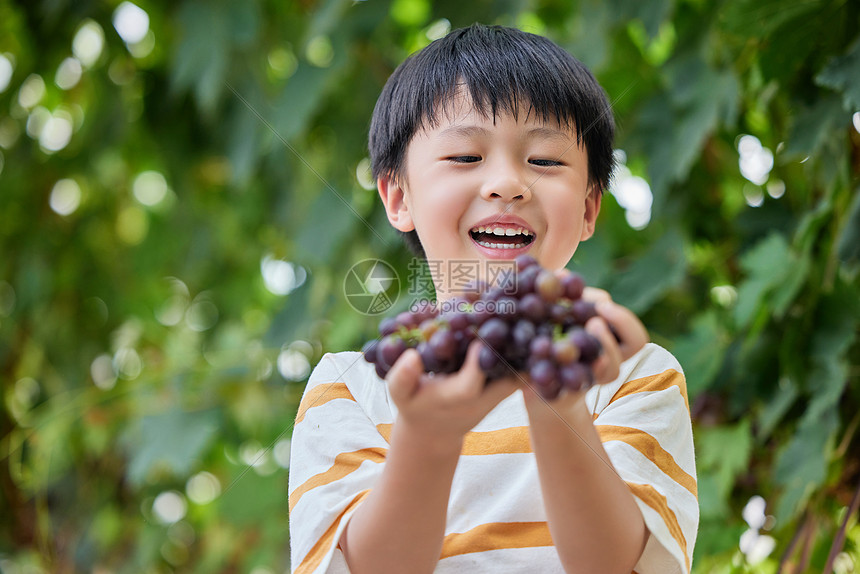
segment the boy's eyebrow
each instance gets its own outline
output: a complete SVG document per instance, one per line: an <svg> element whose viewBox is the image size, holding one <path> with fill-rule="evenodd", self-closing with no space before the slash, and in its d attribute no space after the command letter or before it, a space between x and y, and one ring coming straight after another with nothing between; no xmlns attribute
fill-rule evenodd
<svg viewBox="0 0 860 574"><path fill-rule="evenodd" d="M489 130L479 126L458 124L449 127L443 130L439 135L446 138L459 136L462 137L485 136L489 134Z"/></svg>
<svg viewBox="0 0 860 574"><path fill-rule="evenodd" d="M480 126L459 124L451 126L443 130L439 135L444 138L487 136L491 133L489 130ZM543 138L548 139L560 140L566 143L573 141L570 135L564 131L546 126L540 126L529 129L525 135L525 139Z"/></svg>
<svg viewBox="0 0 860 574"><path fill-rule="evenodd" d="M537 137L552 139L558 139L567 142L573 141L571 137L567 132L557 129L545 126L542 126L531 129L527 132L527 136L532 138Z"/></svg>

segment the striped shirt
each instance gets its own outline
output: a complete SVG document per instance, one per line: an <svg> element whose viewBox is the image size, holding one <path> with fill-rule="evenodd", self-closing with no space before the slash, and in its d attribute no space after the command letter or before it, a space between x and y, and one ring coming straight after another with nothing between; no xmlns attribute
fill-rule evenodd
<svg viewBox="0 0 860 574"><path fill-rule="evenodd" d="M337 544L349 518L366 496L382 472L397 411L386 386L359 352L326 353L311 375L300 405L293 433L289 481L290 534L292 573L349 572ZM689 573L698 524L698 506L692 431L684 376L676 360L664 348L650 344L621 365L621 375L614 382L593 387L585 397L600 438L619 476L628 484L651 534L634 572L641 574ZM485 572L564 572L550 537L539 484L536 462L529 441L528 417L520 390L499 403L466 437L452 484L442 553L436 573Z"/></svg>

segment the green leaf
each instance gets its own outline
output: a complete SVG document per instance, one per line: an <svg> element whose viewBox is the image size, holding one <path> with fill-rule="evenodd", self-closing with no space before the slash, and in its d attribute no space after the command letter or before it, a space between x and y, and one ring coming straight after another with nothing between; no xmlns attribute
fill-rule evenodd
<svg viewBox="0 0 860 574"><path fill-rule="evenodd" d="M341 51L335 50L335 56L330 65L324 68L316 67L301 60L294 74L289 80L274 105L274 109L271 123L279 136L288 141L304 131L312 119L313 114L324 100L324 96L344 59Z"/></svg>
<svg viewBox="0 0 860 574"><path fill-rule="evenodd" d="M331 260L335 248L340 245L357 225L367 229L367 233L372 233L371 229L366 227L370 223L359 218L350 202L350 195L326 187L320 190L316 198L296 235L297 246L297 257L303 261L322 264Z"/></svg>
<svg viewBox="0 0 860 574"><path fill-rule="evenodd" d="M665 199L669 186L687 176L691 167L698 157L707 139L721 123L732 124L737 116L738 94L738 82L732 70L713 70L698 53L688 53L674 59L665 67L666 81L670 86L667 94L659 94L645 104L637 117L637 126L631 137L631 146L649 156L648 170L656 206L660 206Z"/></svg>
<svg viewBox="0 0 860 574"><path fill-rule="evenodd" d="M572 270L580 272L588 285L598 287L605 287L607 278L611 275L612 263L611 240L604 235L598 232L586 241L579 245L568 267Z"/></svg>
<svg viewBox="0 0 860 574"><path fill-rule="evenodd" d="M788 411L795 403L800 394L798 386L793 380L787 377L782 377L779 381L777 388L771 397L765 401L763 409L758 413L757 420L757 437L759 441L766 441L771 435L773 431L782 420Z"/></svg>
<svg viewBox="0 0 860 574"><path fill-rule="evenodd" d="M313 38L320 35L330 35L338 30L338 28L343 26L345 17L350 8L358 8L357 3L352 0L326 0L323 2L318 3L311 17L306 36L308 38ZM355 18L356 14L352 13L348 16Z"/></svg>
<svg viewBox="0 0 860 574"><path fill-rule="evenodd" d="M725 336L719 326L717 315L714 311L707 311L694 318L692 322L693 330L683 337L677 338L675 344L671 350L684 369L689 394L691 400L703 391L708 389L718 373L723 362L726 348Z"/></svg>
<svg viewBox="0 0 860 574"><path fill-rule="evenodd" d="M199 105L205 113L212 113L223 91L229 59L230 41L230 22L221 10L215 10L200 0L192 0L182 4L179 10L178 19L181 40L175 56L175 63L171 77L174 89L182 90L192 88Z"/></svg>
<svg viewBox="0 0 860 574"><path fill-rule="evenodd" d="M738 299L735 309L735 319L740 327L746 327L753 318L764 295L773 288L781 284L792 271L792 266L796 261L785 238L777 233L773 233L759 242L741 257L741 267L747 272L748 276L738 289ZM788 289L788 295L792 296L802 283Z"/></svg>
<svg viewBox="0 0 860 574"><path fill-rule="evenodd" d="M812 13L820 8L823 0L816 0L800 2L786 2L782 0L738 0L726 3L720 19L724 26L731 31L744 36L765 37L769 35L785 23L800 16Z"/></svg>
<svg viewBox="0 0 860 574"><path fill-rule="evenodd" d="M615 15L615 21L625 23L635 19L640 19L650 38L653 39L658 35L660 26L666 19L669 15L673 3L668 0L657 0L650 2L643 2L636 0L611 0L608 4L611 8L611 13Z"/></svg>
<svg viewBox="0 0 860 574"><path fill-rule="evenodd" d="M857 264L860 260L860 187L854 190L853 199L843 226L842 232L839 237L837 247L839 259L846 264Z"/></svg>
<svg viewBox="0 0 860 574"><path fill-rule="evenodd" d="M804 419L817 420L826 412L830 410L838 404L849 381L849 367L847 361L834 358L821 362L815 365L808 375L808 388L812 395L811 399L804 415Z"/></svg>
<svg viewBox="0 0 860 574"><path fill-rule="evenodd" d="M785 154L803 157L816 154L833 136L834 132L842 129L850 120L850 114L845 111L838 95L834 94L828 94L815 102L811 107L803 108L796 118L791 130Z"/></svg>
<svg viewBox="0 0 860 574"><path fill-rule="evenodd" d="M825 361L840 356L847 351L858 335L858 321L860 321L860 299L857 286L849 284L838 278L834 285L833 291L822 298L817 309L814 330L811 336L811 355L815 361Z"/></svg>
<svg viewBox="0 0 860 574"><path fill-rule="evenodd" d="M648 309L671 289L677 287L684 279L686 268L686 261L683 251L683 240L679 233L673 230L660 237L643 256L636 260L625 272L621 273L618 280L611 289L613 298L623 305L640 314Z"/></svg>
<svg viewBox="0 0 860 574"><path fill-rule="evenodd" d="M431 7L428 0L394 0L390 7L391 16L395 21L404 26L419 26L425 23L431 14Z"/></svg>
<svg viewBox="0 0 860 574"><path fill-rule="evenodd" d="M776 517L781 521L788 521L798 514L806 500L824 481L834 437L839 425L839 417L838 410L834 409L815 419L805 418L790 441L778 454L774 468L774 481L784 489L777 504Z"/></svg>
<svg viewBox="0 0 860 574"><path fill-rule="evenodd" d="M815 78L816 84L841 92L843 96L843 105L845 110L852 113L860 109L860 38L858 38L842 56L833 58L828 64Z"/></svg>
<svg viewBox="0 0 860 574"><path fill-rule="evenodd" d="M272 320L270 327L264 338L264 343L267 348L279 348L286 343L296 339L308 323L310 318L308 306L310 292L314 283L314 278L311 273L305 283L287 295L285 304Z"/></svg>
<svg viewBox="0 0 860 574"><path fill-rule="evenodd" d="M725 498L721 493L718 479L716 474L709 473L705 474L700 471L697 477L697 487L699 508L701 519L725 518L728 514L728 507L725 502Z"/></svg>
<svg viewBox="0 0 860 574"><path fill-rule="evenodd" d="M769 304L773 315L779 318L783 317L787 309L795 299L798 293L806 283L808 278L812 263L810 257L797 257L793 251L789 254L790 261L789 266L784 275L784 280L775 286L769 299Z"/></svg>
<svg viewBox="0 0 860 574"><path fill-rule="evenodd" d="M244 467L244 472L234 477L233 482L225 487L225 491L217 501L218 514L231 523L240 527L249 527L258 523L266 517L272 517L272 513L278 509L285 510L285 478L279 471L267 476L262 476L249 467Z"/></svg>
<svg viewBox="0 0 860 574"><path fill-rule="evenodd" d="M733 425L699 428L696 433L696 441L697 463L700 475L710 475L715 478L717 492L721 500L725 501L734 484L736 478L748 469L752 445L752 438L749 420L745 419Z"/></svg>
<svg viewBox="0 0 860 574"><path fill-rule="evenodd" d="M261 21L260 9L258 0L246 0L242 2L227 2L225 9L226 14L230 24L230 30L233 41L235 45L244 47L252 44L259 36Z"/></svg>
<svg viewBox="0 0 860 574"><path fill-rule="evenodd" d="M176 477L186 476L199 461L200 457L220 427L220 411L214 410L187 412L175 409L163 414L146 416L129 429L124 441L130 454L130 461L127 473L129 481L136 486L141 486L146 480L150 472L158 466Z"/></svg>

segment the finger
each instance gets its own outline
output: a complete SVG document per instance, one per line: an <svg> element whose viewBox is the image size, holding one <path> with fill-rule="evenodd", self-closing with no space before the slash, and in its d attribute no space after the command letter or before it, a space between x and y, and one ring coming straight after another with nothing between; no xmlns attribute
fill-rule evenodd
<svg viewBox="0 0 860 574"><path fill-rule="evenodd" d="M407 399L414 395L419 386L421 377L424 373L423 364L419 353L414 349L407 349L395 362L388 374L386 378L392 398L396 402L400 399Z"/></svg>
<svg viewBox="0 0 860 574"><path fill-rule="evenodd" d="M599 316L603 318L612 328L618 337L622 360L630 358L645 346L649 341L649 336L647 330L635 314L625 307L610 301L604 301L597 304L595 308Z"/></svg>
<svg viewBox="0 0 860 574"><path fill-rule="evenodd" d="M584 289L582 299L596 303L603 302L612 302L611 295L606 291L599 288L586 286Z"/></svg>
<svg viewBox="0 0 860 574"><path fill-rule="evenodd" d="M481 394L485 381L485 376L479 365L478 356L482 345L481 341L476 340L470 343L463 365L458 371L438 381L441 398L446 401L457 402L473 399Z"/></svg>
<svg viewBox="0 0 860 574"><path fill-rule="evenodd" d="M618 376L620 372L620 365L623 360L620 348L608 325L602 317L594 317L587 322L585 327L587 331L597 338L601 344L603 350L599 358L592 363L592 368L595 377L595 381L599 384L607 383L615 380Z"/></svg>

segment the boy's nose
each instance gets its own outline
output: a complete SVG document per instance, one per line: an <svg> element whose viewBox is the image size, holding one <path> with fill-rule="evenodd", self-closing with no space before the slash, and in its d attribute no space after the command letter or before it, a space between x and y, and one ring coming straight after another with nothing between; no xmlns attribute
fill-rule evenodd
<svg viewBox="0 0 860 574"><path fill-rule="evenodd" d="M500 199L506 202L517 200L527 200L531 198L531 186L527 185L521 178L512 173L499 173L494 177L485 183L481 190L481 197L488 200Z"/></svg>

